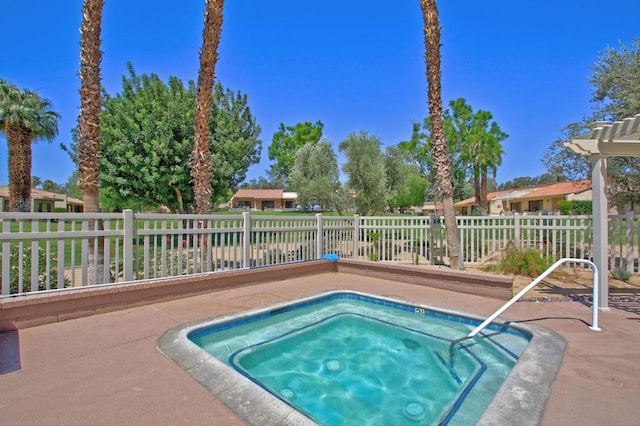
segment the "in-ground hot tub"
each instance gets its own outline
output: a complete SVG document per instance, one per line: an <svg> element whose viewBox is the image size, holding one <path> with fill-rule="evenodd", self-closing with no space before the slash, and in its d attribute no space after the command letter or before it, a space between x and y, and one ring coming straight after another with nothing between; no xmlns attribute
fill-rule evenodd
<svg viewBox="0 0 640 426"><path fill-rule="evenodd" d="M159 348L238 415L251 424L286 422L296 424L466 424L483 423L539 424L566 344L561 337L538 327L494 324L481 335L458 345L450 360L449 347L451 341L468 334L483 318L466 313L438 309L363 293L338 291L327 293L261 309L180 326L165 333L159 341Z"/></svg>

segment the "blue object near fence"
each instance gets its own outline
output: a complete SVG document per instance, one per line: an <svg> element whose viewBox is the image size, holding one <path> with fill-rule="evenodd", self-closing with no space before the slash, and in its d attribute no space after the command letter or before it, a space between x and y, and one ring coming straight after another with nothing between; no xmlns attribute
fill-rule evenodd
<svg viewBox="0 0 640 426"><path fill-rule="evenodd" d="M335 254L324 254L322 257L322 258L331 262L335 262L335 261L339 260L339 255Z"/></svg>

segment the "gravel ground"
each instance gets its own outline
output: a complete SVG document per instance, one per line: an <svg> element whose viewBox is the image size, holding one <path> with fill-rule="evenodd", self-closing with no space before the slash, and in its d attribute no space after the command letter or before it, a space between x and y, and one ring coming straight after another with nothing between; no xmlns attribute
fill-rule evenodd
<svg viewBox="0 0 640 426"><path fill-rule="evenodd" d="M568 269L557 273L553 273L523 297L523 301L577 301L591 305L593 289L593 273L589 270L576 270ZM635 273L629 281L616 280L609 276L609 303L626 304L635 302L640 312L640 274ZM514 295L531 282L535 278L516 276L514 283Z"/></svg>

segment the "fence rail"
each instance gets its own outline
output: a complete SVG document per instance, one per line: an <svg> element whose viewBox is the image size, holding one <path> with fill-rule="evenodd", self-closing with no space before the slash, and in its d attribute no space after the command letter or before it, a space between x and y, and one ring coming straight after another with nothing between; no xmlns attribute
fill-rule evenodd
<svg viewBox="0 0 640 426"><path fill-rule="evenodd" d="M264 266L317 259L326 253L335 253L344 258L373 261L415 264L446 264L448 257L444 218L435 216L346 217L324 216L267 216L250 214L202 215L141 214L126 211L115 214L0 213L2 232L0 236L0 270L2 295L78 287L101 283L134 281ZM592 220L590 216L552 216L515 215L511 216L461 216L457 218L464 263L474 265L493 262L507 246L536 249L544 256L591 259L592 243ZM638 217L630 214L609 216L609 268L624 268L631 272L638 272L640 222Z"/></svg>

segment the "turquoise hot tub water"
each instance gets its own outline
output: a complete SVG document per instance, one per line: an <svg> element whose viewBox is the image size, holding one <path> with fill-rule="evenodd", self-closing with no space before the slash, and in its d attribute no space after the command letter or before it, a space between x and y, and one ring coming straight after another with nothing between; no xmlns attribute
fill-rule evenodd
<svg viewBox="0 0 640 426"><path fill-rule="evenodd" d="M452 340L465 335L482 321L477 319L360 293L335 292L253 313L245 313L236 318L224 318L198 326L191 325L180 332L192 342L238 374L254 383L257 390L265 393L300 412L317 423L326 425L475 424L485 412L532 338L530 331L500 325L490 326L483 335L459 344L455 350L453 360L449 360L449 346ZM213 380L215 373L195 378L200 381ZM234 405L241 398L228 398L227 405Z"/></svg>

